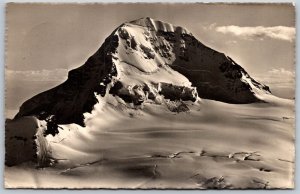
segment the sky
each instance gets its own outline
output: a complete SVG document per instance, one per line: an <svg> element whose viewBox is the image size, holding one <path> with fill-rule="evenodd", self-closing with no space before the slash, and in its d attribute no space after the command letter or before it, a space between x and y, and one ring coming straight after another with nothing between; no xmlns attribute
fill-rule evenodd
<svg viewBox="0 0 300 194"><path fill-rule="evenodd" d="M68 71L82 65L101 45L109 34L122 23L144 17L149 17L185 27L199 40L204 44L231 57L244 68L254 78L270 86L278 97L294 98L295 76L295 8L290 4L194 4L122 4L8 4L6 13L6 109L18 109L22 102L36 94L57 85L65 80Z"/></svg>

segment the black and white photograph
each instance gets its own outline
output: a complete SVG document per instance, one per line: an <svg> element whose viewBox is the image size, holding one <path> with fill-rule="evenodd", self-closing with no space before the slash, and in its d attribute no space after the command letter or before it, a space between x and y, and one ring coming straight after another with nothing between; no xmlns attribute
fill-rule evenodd
<svg viewBox="0 0 300 194"><path fill-rule="evenodd" d="M201 190L228 189L294 189L295 153L295 6L291 3L61 3L7 3L6 7L5 44L5 152L4 187L12 189L195 189Z"/></svg>

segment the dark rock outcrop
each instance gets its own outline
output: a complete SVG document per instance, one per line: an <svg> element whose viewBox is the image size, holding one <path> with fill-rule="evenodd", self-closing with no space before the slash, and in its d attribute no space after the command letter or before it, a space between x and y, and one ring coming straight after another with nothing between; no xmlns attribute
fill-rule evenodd
<svg viewBox="0 0 300 194"><path fill-rule="evenodd" d="M192 101L194 102L197 100L198 96L197 90L196 88L192 88L181 86L177 86L172 84L164 83L160 83L160 88L159 93L163 95L166 99L169 99L173 101L178 100L188 101Z"/></svg>
<svg viewBox="0 0 300 194"><path fill-rule="evenodd" d="M116 49L118 45L118 36L112 35L107 38L101 47L94 55L90 57L84 65L76 69L70 71L68 75L68 79L60 85L54 88L37 95L23 103L18 113L14 118L19 118L23 116L33 115L42 120L46 119L49 115L55 115L58 124L77 123L83 126L83 113L92 111L94 105L98 102L94 94L95 93L99 94L103 97L106 93L106 85L111 82L112 76L117 75L116 67L113 63L111 54L116 52Z"/></svg>
<svg viewBox="0 0 300 194"><path fill-rule="evenodd" d="M38 167L43 167L47 166L50 162L48 155L50 149L47 145L42 129L38 120L34 117L28 116L29 117L24 117L17 119L13 121L9 120L6 120L5 127L5 164L8 166L12 166L20 164L24 162L33 162L38 164Z"/></svg>
<svg viewBox="0 0 300 194"><path fill-rule="evenodd" d="M142 104L145 100L150 100L155 101L156 98L160 95L161 95L166 99L173 101L183 100L184 101L191 101L195 102L198 98L197 89L193 87L192 88L183 86L179 86L167 83L163 83L163 82L153 85L140 85L128 86L126 87L119 81L118 80L110 90L109 93L117 96L124 100L125 102L129 103L133 103L134 105L138 105Z"/></svg>

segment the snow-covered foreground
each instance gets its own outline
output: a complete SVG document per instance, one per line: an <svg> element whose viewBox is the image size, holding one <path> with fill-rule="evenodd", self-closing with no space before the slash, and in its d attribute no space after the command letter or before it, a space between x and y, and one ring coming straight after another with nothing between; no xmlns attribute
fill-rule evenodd
<svg viewBox="0 0 300 194"><path fill-rule="evenodd" d="M142 109L132 109L108 99L106 104L96 104L94 112L85 115L87 127L83 128L75 124L65 125L56 137L46 136L52 152L52 157L58 160L53 166L45 168L36 168L31 162L12 167L5 167L5 185L10 188L21 187L56 188L191 188L207 189L220 188L293 188L294 158L295 154L294 143L295 138L294 127L294 102L275 98L269 103L258 103L241 105L229 104L208 100L189 104L190 111L178 113L171 112L165 106L149 103L145 103Z"/></svg>

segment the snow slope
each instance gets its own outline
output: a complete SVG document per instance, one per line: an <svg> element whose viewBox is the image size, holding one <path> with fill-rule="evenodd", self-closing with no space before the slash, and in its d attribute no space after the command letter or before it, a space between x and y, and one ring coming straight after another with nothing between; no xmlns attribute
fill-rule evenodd
<svg viewBox="0 0 300 194"><path fill-rule="evenodd" d="M177 113L171 112L163 106L149 102L145 103L143 109L133 109L117 102L112 95L108 95L104 101L100 96L101 103L97 104L92 112L85 115L87 127L83 128L76 124L62 125L63 129L56 137L47 136L52 156L56 160L51 167L39 169L34 168L30 163L12 167L5 167L5 186L11 188L20 187L59 188L63 187L72 188L188 188L210 189L231 188L293 188L294 158L294 143L295 139L293 101L277 99L269 103L258 103L239 105L207 100L188 104L190 111Z"/></svg>

